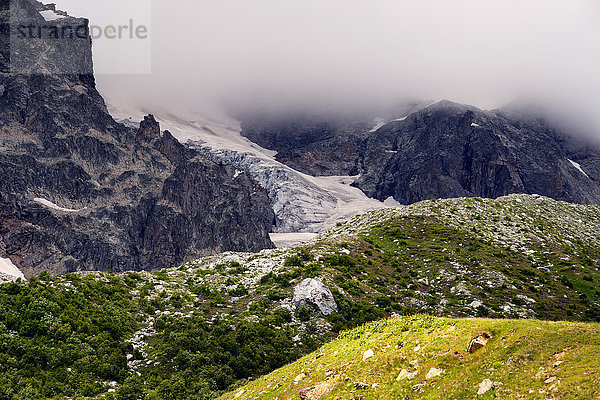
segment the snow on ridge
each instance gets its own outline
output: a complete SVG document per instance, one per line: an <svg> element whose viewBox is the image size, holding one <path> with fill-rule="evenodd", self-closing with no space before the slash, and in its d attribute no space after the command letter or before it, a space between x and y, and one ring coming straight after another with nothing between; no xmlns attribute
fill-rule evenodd
<svg viewBox="0 0 600 400"><path fill-rule="evenodd" d="M384 126L388 124L384 119L380 118L377 118L373 121L377 124L368 132L370 133L374 133ZM389 122L395 122L407 120L408 116L404 116L404 117L391 120Z"/></svg>
<svg viewBox="0 0 600 400"><path fill-rule="evenodd" d="M49 22L64 18L66 18L64 16L59 14L52 10L44 10L39 12L42 15L46 22Z"/></svg>
<svg viewBox="0 0 600 400"><path fill-rule="evenodd" d="M49 208L53 209L57 211L72 213L83 211L81 210L64 208L59 206L52 202L46 199L40 198L34 198L33 200L38 203Z"/></svg>
<svg viewBox="0 0 600 400"><path fill-rule="evenodd" d="M376 125L368 132L373 133L380 129L382 127L386 125L386 123L385 119L380 118L376 118L374 121Z"/></svg>
<svg viewBox="0 0 600 400"><path fill-rule="evenodd" d="M583 170L580 164L572 160L568 159L569 162L578 170L584 175L588 178L589 178L588 174Z"/></svg>
<svg viewBox="0 0 600 400"><path fill-rule="evenodd" d="M25 279L24 275L14 264L10 259L0 257L0 274L7 275L16 279L21 278L21 279Z"/></svg>

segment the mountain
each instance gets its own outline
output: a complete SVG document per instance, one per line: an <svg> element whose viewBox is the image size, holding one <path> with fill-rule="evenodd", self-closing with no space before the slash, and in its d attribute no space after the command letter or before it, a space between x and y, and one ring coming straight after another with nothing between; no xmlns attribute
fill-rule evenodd
<svg viewBox="0 0 600 400"><path fill-rule="evenodd" d="M547 118L510 107L492 111L487 111L446 101L424 106L416 106L404 110L401 117L390 117L377 120L375 126L370 128L367 120L349 119L343 115L308 113L286 115L254 114L242 119L242 134L263 147L277 152L277 159L303 172L314 175L360 175L353 184L370 197L383 201L390 197L403 204L409 204L428 199L477 196L494 198L513 193L539 194L559 200L588 204L600 204L600 147L597 142L587 141L566 128L558 127Z"/></svg>
<svg viewBox="0 0 600 400"><path fill-rule="evenodd" d="M599 324L558 323L524 320L450 319L424 316L393 318L372 323L343 333L335 340L300 360L231 392L219 399L264 399L299 398L303 400L334 399L407 399L416 398L439 399L522 399L597 398L600 394L597 384L600 374L595 355L600 349Z"/></svg>
<svg viewBox="0 0 600 400"><path fill-rule="evenodd" d="M556 376L570 391L577 375L584 394L599 377L593 358L597 325L576 323L583 321L600 321L600 207L559 202L542 196L512 195L495 200L472 198L426 201L403 207L376 210L349 219L294 249L268 249L255 253L228 252L191 261L179 267L147 272L77 272L54 277L44 273L28 280L0 285L0 369L0 397L26 399L72 397L112 398L211 399L233 390L233 397L249 379L256 380L239 395L254 399L255 390L273 390L272 394L298 396L301 390L322 383L322 375L339 361L334 352L347 359L340 366L340 391L357 382L376 383L384 389L411 391L413 386L433 381L424 378L431 368L446 369L442 384L462 383L463 397L472 398L484 379L503 382L507 399L514 390L540 389L552 386L530 378L544 366L543 380ZM449 318L400 317L350 332L318 353L275 373L280 382L258 378L295 361L349 329L390 316L423 314ZM471 338L483 332L492 333L489 358L480 358L487 350L471 355L465 352ZM365 364L354 365L370 347L374 353L372 368L382 368L389 361L382 354L399 355L398 360L367 379ZM560 370L547 365L548 357L567 349ZM416 374L412 380L394 381L402 369ZM377 398L377 387L353 394ZM508 318L512 320L460 320L469 317ZM570 322L514 321L525 318ZM305 379L292 383L305 367ZM521 364L509 364L508 357L520 360ZM427 392L438 386L417 386ZM420 367L408 368L416 358ZM524 375L514 376L517 366Z"/></svg>
<svg viewBox="0 0 600 400"><path fill-rule="evenodd" d="M29 276L45 271L56 274L82 270L136 270L175 266L200 256L228 250L254 251L274 247L268 235L275 217L266 191L246 174L239 174L233 166L213 161L182 145L168 132L162 132L153 116L147 115L135 129L113 121L96 87L92 72L91 41L87 36L82 40L56 40L48 39L25 41L23 47L11 48L9 64L4 63L0 80L0 256ZM59 28L88 25L88 21L57 14L59 18L47 20L41 13L55 9L31 0L10 1L11 9L2 11L2 27L9 23ZM33 62L24 64L12 64L24 55ZM8 43L8 30L3 28L2 43Z"/></svg>
<svg viewBox="0 0 600 400"><path fill-rule="evenodd" d="M109 100L109 111L117 120L130 125L142 120L145 114L152 112L160 123L165 127L181 142L199 151L205 156L217 162L235 166L242 173L246 173L266 190L275 213L274 232L271 236L276 243L296 243L334 226L337 221L368 211L396 204L384 203L368 197L358 189L350 186L356 177L346 176L312 176L291 168L276 159L277 154L254 143L242 136L239 122L223 115L213 115L197 112L175 111L157 107L132 107L131 105L114 102Z"/></svg>

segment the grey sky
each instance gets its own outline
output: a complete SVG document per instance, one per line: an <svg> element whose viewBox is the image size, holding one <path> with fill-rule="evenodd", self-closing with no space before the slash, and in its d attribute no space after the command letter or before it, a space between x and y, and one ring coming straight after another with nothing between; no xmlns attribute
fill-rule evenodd
<svg viewBox="0 0 600 400"><path fill-rule="evenodd" d="M202 101L218 97L254 95L268 93L288 99L319 98L365 102L408 96L437 99L446 98L487 108L496 107L522 95L537 96L585 108L589 112L600 107L598 95L600 88L600 2L592 0L243 0L152 0L152 74L135 76L99 75L98 80L102 92L113 98L124 96L136 105L151 101L201 106ZM93 21L117 19L103 0L55 0L59 7L75 14L84 14ZM123 62L123 52L112 54L110 49L103 49L94 56L117 63ZM120 17L138 12L123 6Z"/></svg>

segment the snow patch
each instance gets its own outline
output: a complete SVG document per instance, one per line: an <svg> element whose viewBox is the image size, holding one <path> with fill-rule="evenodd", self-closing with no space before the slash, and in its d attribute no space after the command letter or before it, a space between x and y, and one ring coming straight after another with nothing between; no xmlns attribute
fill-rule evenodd
<svg viewBox="0 0 600 400"><path fill-rule="evenodd" d="M383 204L387 207L393 208L396 207L402 207L402 204L397 201L391 196L385 200Z"/></svg>
<svg viewBox="0 0 600 400"><path fill-rule="evenodd" d="M578 170L584 175L588 178L589 178L588 174L583 170L580 164L572 160L568 159L569 162Z"/></svg>
<svg viewBox="0 0 600 400"><path fill-rule="evenodd" d="M294 248L295 247L308 242L318 235L315 233L270 233L269 235L272 241L277 248L286 249Z"/></svg>
<svg viewBox="0 0 600 400"><path fill-rule="evenodd" d="M376 125L368 132L373 133L375 132L385 125L386 125L386 121L384 119L380 118L376 118L374 121Z"/></svg>
<svg viewBox="0 0 600 400"><path fill-rule="evenodd" d="M10 259L0 257L0 274L4 274L15 278L16 279L18 278L25 279L24 275L23 274L13 263Z"/></svg>
<svg viewBox="0 0 600 400"><path fill-rule="evenodd" d="M476 123L471 123L471 127L480 127L480 125Z"/></svg>
<svg viewBox="0 0 600 400"><path fill-rule="evenodd" d="M34 201L42 205L55 210L58 211L64 212L73 213L81 211L82 210L70 209L61 207L50 201L46 199L40 198L34 198Z"/></svg>
<svg viewBox="0 0 600 400"><path fill-rule="evenodd" d="M392 120L393 121L402 121L406 120L408 116L406 116L404 117Z"/></svg>
<svg viewBox="0 0 600 400"><path fill-rule="evenodd" d="M40 13L47 22L48 22L64 18L64 16L60 15L54 11L52 10L43 10L45 11L40 11Z"/></svg>

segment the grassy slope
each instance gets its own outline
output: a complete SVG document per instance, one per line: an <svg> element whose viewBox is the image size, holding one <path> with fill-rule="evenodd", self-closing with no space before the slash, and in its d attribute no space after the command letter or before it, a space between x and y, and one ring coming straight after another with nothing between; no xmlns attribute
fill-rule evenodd
<svg viewBox="0 0 600 400"><path fill-rule="evenodd" d="M389 318L341 334L339 338L300 360L221 397L223 399L299 399L301 389L314 388L309 395L311 399L469 399L477 398L526 399L594 399L600 397L600 366L597 361L600 348L600 325L562 322L544 322L531 320L449 319L424 316ZM472 354L466 352L470 339L483 332L489 332L493 336L485 347ZM480 384L485 379L503 383L496 389L492 389L480 397L476 395ZM402 369L417 373L413 379L396 379ZM436 377L425 379L431 368L444 369L443 373ZM363 362L363 353L371 348L375 356ZM359 381L370 386L362 390L354 387ZM307 376L294 382L302 374Z"/></svg>

